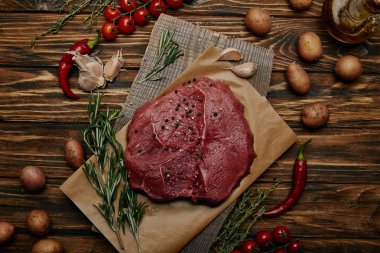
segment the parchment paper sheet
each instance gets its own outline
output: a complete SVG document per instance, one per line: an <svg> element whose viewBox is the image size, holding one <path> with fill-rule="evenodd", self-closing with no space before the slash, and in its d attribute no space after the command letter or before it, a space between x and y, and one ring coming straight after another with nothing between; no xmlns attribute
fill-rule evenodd
<svg viewBox="0 0 380 253"><path fill-rule="evenodd" d="M203 205L195 205L188 201L176 201L164 204L151 203L146 197L140 195L139 198L148 202L149 207L140 227L140 240L143 253L173 253L177 252L214 219L226 208L266 170L272 163L296 141L296 135L275 111L265 97L260 96L249 82L236 76L230 71L225 69L232 65L228 62L216 62L220 52L216 47L210 47L198 58L172 83L159 95L162 95L188 80L204 76L227 83L235 95L245 107L245 116L254 135L254 146L257 156L251 167L251 172L232 193L226 201L217 207L210 207ZM137 249L131 234L122 237L127 249L121 250L115 235L97 210L93 205L99 198L85 176L82 169L78 169L60 188L68 196L112 244L120 252L136 253ZM126 147L126 135L127 125L117 133L117 138L124 148Z"/></svg>

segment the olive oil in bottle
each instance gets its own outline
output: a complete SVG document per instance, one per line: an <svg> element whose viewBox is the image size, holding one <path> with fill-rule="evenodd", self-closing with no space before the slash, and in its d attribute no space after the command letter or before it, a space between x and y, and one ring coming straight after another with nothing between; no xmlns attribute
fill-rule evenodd
<svg viewBox="0 0 380 253"><path fill-rule="evenodd" d="M326 0L323 7L322 16L329 34L339 41L347 43L358 43L363 41L374 35L375 33L379 31L380 21L380 0Z"/></svg>

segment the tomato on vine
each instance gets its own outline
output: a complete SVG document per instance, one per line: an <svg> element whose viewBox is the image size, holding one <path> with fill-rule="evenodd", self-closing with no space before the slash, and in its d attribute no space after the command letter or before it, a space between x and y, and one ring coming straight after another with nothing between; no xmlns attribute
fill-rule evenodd
<svg viewBox="0 0 380 253"><path fill-rule="evenodd" d="M104 15L106 20L112 22L117 21L121 14L120 8L121 7L117 6L108 5L104 10Z"/></svg>
<svg viewBox="0 0 380 253"><path fill-rule="evenodd" d="M149 11L153 17L159 17L161 13L166 13L166 6L164 0L154 0L150 3L149 7Z"/></svg>
<svg viewBox="0 0 380 253"><path fill-rule="evenodd" d="M140 2L145 3L149 2L151 0L140 0Z"/></svg>
<svg viewBox="0 0 380 253"><path fill-rule="evenodd" d="M286 248L278 248L274 250L273 253L287 253L285 249Z"/></svg>
<svg viewBox="0 0 380 253"><path fill-rule="evenodd" d="M117 38L118 36L118 30L119 30L117 25L116 25L111 22L106 22L102 27L101 32L102 36L107 40L113 40Z"/></svg>
<svg viewBox="0 0 380 253"><path fill-rule="evenodd" d="M302 249L300 241L293 241L289 243L286 249L286 252L289 253L299 253L303 250Z"/></svg>
<svg viewBox="0 0 380 253"><path fill-rule="evenodd" d="M136 24L142 26L147 25L149 21L149 14L150 14L148 10L144 8L138 8L134 13L133 17Z"/></svg>
<svg viewBox="0 0 380 253"><path fill-rule="evenodd" d="M171 8L173 9L177 9L181 7L183 3L183 0L166 0L167 5Z"/></svg>
<svg viewBox="0 0 380 253"><path fill-rule="evenodd" d="M127 15L129 16L125 16L121 17L118 23L118 25L120 32L127 35L133 33L135 30L135 22L133 18L134 17Z"/></svg>
<svg viewBox="0 0 380 253"><path fill-rule="evenodd" d="M121 8L127 13L133 11L137 6L137 0L120 0L120 2L119 3Z"/></svg>
<svg viewBox="0 0 380 253"><path fill-rule="evenodd" d="M273 239L276 244L281 245L285 244L289 242L291 238L290 232L286 227L282 226L277 226L277 227L273 229L272 234Z"/></svg>
<svg viewBox="0 0 380 253"><path fill-rule="evenodd" d="M257 244L256 241L252 240L248 239L250 240L245 240L242 245L241 248L242 253L256 253Z"/></svg>
<svg viewBox="0 0 380 253"><path fill-rule="evenodd" d="M273 240L272 236L270 232L266 230L262 230L257 233L256 238L257 245L258 245L260 249L270 249L273 244Z"/></svg>

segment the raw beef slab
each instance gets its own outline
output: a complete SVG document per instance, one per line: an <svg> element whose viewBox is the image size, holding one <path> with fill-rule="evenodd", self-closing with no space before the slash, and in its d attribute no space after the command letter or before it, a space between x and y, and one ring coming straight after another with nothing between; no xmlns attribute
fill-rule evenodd
<svg viewBox="0 0 380 253"><path fill-rule="evenodd" d="M128 168L128 178L132 189L146 193L152 200L164 202L176 199L190 198L194 203L204 203L210 205L217 205L228 197L234 188L238 186L243 177L248 174L255 155L253 147L253 135L244 116L244 107L234 96L228 86L224 83L203 77L197 80L190 81L167 94L145 104L137 110L128 128L127 137L127 148L125 152L125 157Z"/></svg>

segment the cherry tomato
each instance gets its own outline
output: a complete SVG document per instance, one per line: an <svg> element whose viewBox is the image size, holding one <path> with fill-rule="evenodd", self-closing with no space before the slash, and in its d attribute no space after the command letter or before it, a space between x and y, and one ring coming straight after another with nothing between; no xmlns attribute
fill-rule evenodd
<svg viewBox="0 0 380 253"><path fill-rule="evenodd" d="M291 238L290 232L286 227L282 226L277 226L277 227L273 229L272 234L273 239L276 244L281 245L285 244L289 242Z"/></svg>
<svg viewBox="0 0 380 253"><path fill-rule="evenodd" d="M273 241L273 240L272 236L270 232L266 230L262 230L258 232L256 236L256 242L259 247L259 248L263 249L267 249L271 248Z"/></svg>
<svg viewBox="0 0 380 253"><path fill-rule="evenodd" d="M166 6L164 2L164 0L154 0L150 3L149 8L149 12L155 17L159 17L161 13L166 13Z"/></svg>
<svg viewBox="0 0 380 253"><path fill-rule="evenodd" d="M278 248L274 250L273 253L287 253L285 249L286 248Z"/></svg>
<svg viewBox="0 0 380 253"><path fill-rule="evenodd" d="M171 8L173 9L177 9L181 7L183 3L183 0L166 0L167 5Z"/></svg>
<svg viewBox="0 0 380 253"><path fill-rule="evenodd" d="M147 24L148 24L149 20L149 11L147 9L143 8L138 8L134 13L133 17L137 25L143 26Z"/></svg>
<svg viewBox="0 0 380 253"><path fill-rule="evenodd" d="M256 241L252 240L245 240L242 245L241 247L241 251L244 253L252 253L256 252L255 248L257 248L257 244Z"/></svg>
<svg viewBox="0 0 380 253"><path fill-rule="evenodd" d="M151 0L139 0L143 3L146 3L150 1Z"/></svg>
<svg viewBox="0 0 380 253"><path fill-rule="evenodd" d="M240 250L236 249L235 249L230 252L231 253L242 253Z"/></svg>
<svg viewBox="0 0 380 253"><path fill-rule="evenodd" d="M299 241L293 241L289 243L286 249L286 252L289 253L300 253L302 251L301 242Z"/></svg>
<svg viewBox="0 0 380 253"><path fill-rule="evenodd" d="M135 9L135 8L137 5L137 0L120 0L120 6L124 11L128 13L129 12L130 12Z"/></svg>
<svg viewBox="0 0 380 253"><path fill-rule="evenodd" d="M118 30L119 30L117 25L116 25L111 22L108 22L104 24L101 30L102 36L107 40L113 40L117 38L118 36Z"/></svg>
<svg viewBox="0 0 380 253"><path fill-rule="evenodd" d="M124 34L130 34L134 32L135 30L135 23L133 17L129 16L124 16L119 20L118 24L119 30Z"/></svg>
<svg viewBox="0 0 380 253"><path fill-rule="evenodd" d="M121 14L120 9L120 7L116 6L109 5L105 8L104 13L104 15L107 21L114 22L112 21L117 21Z"/></svg>

